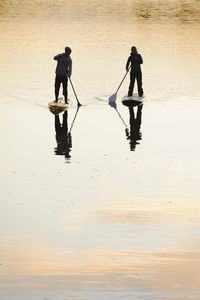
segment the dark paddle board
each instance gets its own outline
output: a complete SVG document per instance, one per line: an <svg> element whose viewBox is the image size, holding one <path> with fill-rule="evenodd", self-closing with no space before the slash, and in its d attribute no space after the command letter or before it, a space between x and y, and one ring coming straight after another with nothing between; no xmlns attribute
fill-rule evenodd
<svg viewBox="0 0 200 300"><path fill-rule="evenodd" d="M122 101L123 105L130 107L132 107L137 106L142 104L144 99L144 96L140 97L136 94L133 94L133 96L127 96L127 95L123 97L121 101Z"/></svg>

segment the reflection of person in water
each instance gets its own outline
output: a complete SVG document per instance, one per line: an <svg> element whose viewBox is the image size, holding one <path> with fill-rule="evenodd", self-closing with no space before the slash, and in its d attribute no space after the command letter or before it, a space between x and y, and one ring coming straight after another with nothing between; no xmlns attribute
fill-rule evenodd
<svg viewBox="0 0 200 300"><path fill-rule="evenodd" d="M143 105L139 105L138 107L137 105L137 112L136 117L135 119L135 115L134 108L133 107L129 107L130 121L130 133L127 131L126 130L127 139L131 140L130 141L130 149L131 151L135 151L136 145L140 143L137 142L142 139L142 134L140 131L141 121L142 113L142 109Z"/></svg>
<svg viewBox="0 0 200 300"><path fill-rule="evenodd" d="M62 124L61 124L59 115L55 116L55 126L56 134L57 148L55 148L55 154L58 155L64 155L67 160L71 157L70 154L70 153L72 146L72 141L71 134L72 133L68 132L68 122L67 124L68 113L66 110L63 115L63 120Z"/></svg>

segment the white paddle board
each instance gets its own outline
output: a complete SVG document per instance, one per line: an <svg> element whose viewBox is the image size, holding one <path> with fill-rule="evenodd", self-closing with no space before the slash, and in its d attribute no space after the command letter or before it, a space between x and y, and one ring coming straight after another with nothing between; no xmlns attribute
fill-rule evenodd
<svg viewBox="0 0 200 300"><path fill-rule="evenodd" d="M49 102L48 105L49 109L53 114L57 115L62 112L63 112L70 107L70 103L55 102L55 101L53 102Z"/></svg>
<svg viewBox="0 0 200 300"><path fill-rule="evenodd" d="M121 99L123 100L121 100L124 105L130 107L132 107L137 106L142 104L145 97L144 96L140 97L139 98L138 94L133 94L133 96L130 96L126 95Z"/></svg>

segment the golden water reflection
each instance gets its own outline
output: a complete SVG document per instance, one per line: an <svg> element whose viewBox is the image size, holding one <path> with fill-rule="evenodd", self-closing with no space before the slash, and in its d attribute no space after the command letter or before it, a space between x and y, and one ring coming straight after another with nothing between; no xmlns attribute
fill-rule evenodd
<svg viewBox="0 0 200 300"><path fill-rule="evenodd" d="M118 17L118 22L124 21L133 16L133 23L137 17L137 22L150 19L155 21L170 20L181 22L199 22L199 18L200 6L198 1L148 1L141 0L133 1L117 1L112 0L108 2L107 0L99 1L93 1L89 0L85 1L44 1L34 0L36 1L23 0L14 2L12 1L2 0L0 6L0 15L4 17L20 17L25 16L31 18L38 16L46 17L50 16L56 18L60 17L61 19L67 12L67 17L74 20L80 20L96 18L101 18L102 16L107 19L113 19Z"/></svg>
<svg viewBox="0 0 200 300"><path fill-rule="evenodd" d="M200 1L147 1L111 0L95 1L91 0L55 1L26 0L16 1L2 0L0 4L1 80L1 100L8 104L7 111L2 104L1 115L1 139L4 149L1 153L2 163L1 175L3 180L1 208L0 287L8 292L27 288L35 290L74 290L75 296L78 289L90 289L88 293L97 288L103 292L101 299L105 299L104 290L113 292L111 299L115 299L117 292L122 292L122 299L129 291L133 300L135 291L139 289L140 297L145 289L149 299L156 299L150 292L158 292L157 299L179 299L183 297L199 299L200 258L199 249L199 194L198 190L199 148L198 132L199 124L199 89L199 27ZM66 169L52 153L55 143L53 122L47 113L34 104L41 104L45 107L53 94L53 82L55 67L52 57L67 44L72 45L74 66L73 78L84 109L78 126L74 128L72 164ZM142 130L143 138L141 144L134 153L129 151L121 124L110 108L94 110L95 96L102 98L113 93L124 72L126 58L134 41L144 56L144 78L145 92L148 96L143 114ZM124 95L128 88L125 83L121 90ZM165 99L172 101L171 107L164 104Z"/></svg>
<svg viewBox="0 0 200 300"><path fill-rule="evenodd" d="M73 218L66 223L66 239L70 240L69 230L79 233L79 247L73 248L73 243L71 239L71 247L58 247L50 245L47 237L43 239L40 235L12 236L5 232L1 250L1 287L10 289L29 288L54 290L59 289L65 290L72 289L87 289L96 288L109 291L117 288L119 292L125 289L132 291L136 288L141 291L150 287L152 292L163 293L173 292L177 295L180 291L185 296L195 297L199 289L200 265L199 240L196 230L199 218L199 204L193 200L193 206L190 208L190 201L187 197L175 198L166 195L166 199L172 199L163 202L158 199L152 200L151 206L147 206L148 201L120 202L104 203L98 212L85 211L85 216L79 221L82 226L77 227L78 220L72 225ZM157 244L151 252L151 238L153 243L155 229L159 232ZM87 226L96 228L93 234L98 236L90 236ZM85 250L81 246L84 234L88 246ZM110 231L110 241L106 240L104 230ZM104 238L102 244L97 242L103 233ZM136 244L131 244L131 240L136 239ZM175 295L168 298L177 299ZM145 231L149 232L150 236L146 235ZM113 249L109 248L113 242ZM116 247L115 240L118 235ZM65 229L62 223L62 231ZM115 227L118 223L120 227ZM101 228L100 232L97 228Z"/></svg>
<svg viewBox="0 0 200 300"><path fill-rule="evenodd" d="M7 256L8 261L1 266L1 287L23 288L27 286L37 288L59 289L80 288L103 288L107 290L111 290L116 287L120 290L125 288L132 289L136 287L140 289L151 286L152 291L181 291L186 295L190 295L191 289L199 289L200 263L200 256L199 251L170 251L166 249L159 249L153 252L117 251L96 250L80 251L73 249L71 251L64 249L50 249L43 244L38 244L38 246L30 245L28 249L25 244L17 245L11 244L17 250L11 256ZM6 252L11 245L5 244L3 247L3 253ZM29 282L27 285L27 278Z"/></svg>

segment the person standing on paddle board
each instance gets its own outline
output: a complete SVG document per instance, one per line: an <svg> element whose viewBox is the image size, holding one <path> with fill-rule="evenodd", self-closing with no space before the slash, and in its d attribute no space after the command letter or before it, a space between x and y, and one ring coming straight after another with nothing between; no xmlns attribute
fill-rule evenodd
<svg viewBox="0 0 200 300"><path fill-rule="evenodd" d="M70 56L71 52L71 51L70 47L65 47L65 53L59 54L54 57L54 61L55 59L57 61L57 65L55 73L56 73L55 82L55 102L58 102L59 91L61 83L62 83L63 89L63 94L65 101L65 103L68 103L68 92L67 88L68 82L68 77L71 77L72 69L72 60Z"/></svg>
<svg viewBox="0 0 200 300"><path fill-rule="evenodd" d="M140 66L143 62L142 56L139 53L138 55L137 49L134 45L131 49L131 52L126 64L126 71L128 71L130 63L131 64L130 79L130 83L128 92L128 96L132 96L134 87L135 79L137 80L138 94L141 98L143 96L142 81L142 77L141 66Z"/></svg>

